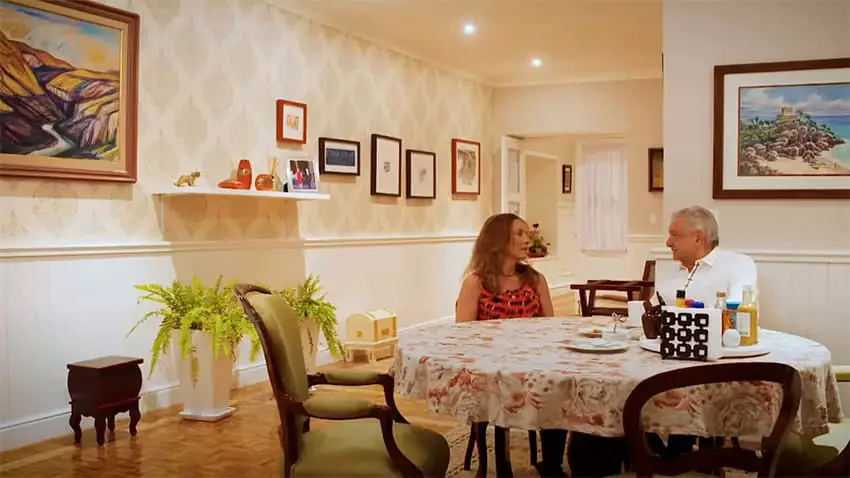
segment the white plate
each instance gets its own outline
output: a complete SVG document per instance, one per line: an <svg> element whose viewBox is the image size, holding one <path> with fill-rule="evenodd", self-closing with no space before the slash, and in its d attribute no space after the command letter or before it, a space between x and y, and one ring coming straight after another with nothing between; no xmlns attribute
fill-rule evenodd
<svg viewBox="0 0 850 478"><path fill-rule="evenodd" d="M724 347L723 348L722 358L744 358L761 356L770 353L769 348L762 344L756 344L751 346L742 346L730 348ZM643 349L651 352L660 353L660 339L648 339L644 336L640 341L640 347Z"/></svg>
<svg viewBox="0 0 850 478"><path fill-rule="evenodd" d="M567 348L578 351L599 353L624 351L629 348L629 344L625 342L601 339L601 338L582 338L578 339L573 339L565 344Z"/></svg>
<svg viewBox="0 0 850 478"><path fill-rule="evenodd" d="M613 326L582 326L577 331L582 339L596 338L589 335L595 332L599 334L613 333ZM620 324L617 328L617 333L623 332L630 340L639 340L643 333L637 328ZM602 339L604 335L597 337Z"/></svg>

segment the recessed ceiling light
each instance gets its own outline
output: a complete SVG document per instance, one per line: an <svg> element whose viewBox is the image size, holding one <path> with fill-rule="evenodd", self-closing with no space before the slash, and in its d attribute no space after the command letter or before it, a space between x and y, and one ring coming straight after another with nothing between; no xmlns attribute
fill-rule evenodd
<svg viewBox="0 0 850 478"><path fill-rule="evenodd" d="M468 23L464 24L463 29L464 34L469 35L473 35L477 30L476 25L472 23Z"/></svg>
<svg viewBox="0 0 850 478"><path fill-rule="evenodd" d="M536 68L542 66L543 63L541 59L539 58L533 58L531 61L531 66L535 67Z"/></svg>

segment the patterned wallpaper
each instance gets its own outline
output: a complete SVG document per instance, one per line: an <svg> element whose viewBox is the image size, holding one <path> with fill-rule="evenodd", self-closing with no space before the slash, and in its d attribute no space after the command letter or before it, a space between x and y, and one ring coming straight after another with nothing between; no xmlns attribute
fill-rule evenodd
<svg viewBox="0 0 850 478"><path fill-rule="evenodd" d="M497 151L492 129L492 88L390 51L256 0L201 1L193 0L113 0L108 3L140 13L142 18L139 127L139 182L133 186L72 181L0 179L0 242L6 245L175 240L206 240L328 236L476 232L492 206L493 163ZM331 195L331 201L305 201L296 205L288 201L248 198L188 197L154 200L151 194L187 171L200 170L212 185L229 175L240 158L251 159L256 173L267 171L269 156L317 155L318 136L361 140L362 174L357 178L322 175L321 191ZM370 133L379 133L403 138L403 147L435 151L438 159L438 195L436 201L376 198L370 197ZM451 137L462 137L483 142L482 195L475 200L451 199ZM274 101L279 97L308 103L308 144L298 147L276 146Z"/></svg>

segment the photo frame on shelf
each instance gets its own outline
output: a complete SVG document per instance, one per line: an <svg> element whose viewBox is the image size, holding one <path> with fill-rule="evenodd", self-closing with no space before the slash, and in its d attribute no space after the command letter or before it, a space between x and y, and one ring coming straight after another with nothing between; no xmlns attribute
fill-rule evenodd
<svg viewBox="0 0 850 478"><path fill-rule="evenodd" d="M452 138L452 194L467 194L478 195L481 191L481 146L480 142L457 138Z"/></svg>
<svg viewBox="0 0 850 478"><path fill-rule="evenodd" d="M276 100L276 138L278 142L300 144L306 144L307 140L307 104L283 99Z"/></svg>
<svg viewBox="0 0 850 478"><path fill-rule="evenodd" d="M827 59L714 66L714 146L713 199L815 199L850 198L850 58Z"/></svg>
<svg viewBox="0 0 850 478"><path fill-rule="evenodd" d="M298 192L319 192L319 186L320 182L318 170L319 170L317 159L306 157L285 158L285 170L288 189L289 193Z"/></svg>
<svg viewBox="0 0 850 478"><path fill-rule="evenodd" d="M648 192L654 192L663 191L664 168L664 152L663 148L648 148Z"/></svg>
<svg viewBox="0 0 850 478"><path fill-rule="evenodd" d="M319 170L321 174L330 174L349 175L360 176L360 142L349 140L323 137L318 139L319 145Z"/></svg>
<svg viewBox="0 0 850 478"><path fill-rule="evenodd" d="M562 194L570 194L572 191L572 165L563 164L562 167Z"/></svg>
<svg viewBox="0 0 850 478"><path fill-rule="evenodd" d="M371 134L371 195L400 197L402 184L402 139L379 134Z"/></svg>
<svg viewBox="0 0 850 478"><path fill-rule="evenodd" d="M436 183L437 179L436 168L436 154L432 152L408 149L406 152L406 198L436 199Z"/></svg>
<svg viewBox="0 0 850 478"><path fill-rule="evenodd" d="M138 178L138 86L140 19L138 14L91 2L72 0L4 0L0 5L0 16L11 20L0 24L0 32L7 40L3 63L11 62L25 91L38 93L19 95L15 87L3 99L6 120L0 155L0 175L26 177L135 183ZM45 94L49 87L54 94Z"/></svg>

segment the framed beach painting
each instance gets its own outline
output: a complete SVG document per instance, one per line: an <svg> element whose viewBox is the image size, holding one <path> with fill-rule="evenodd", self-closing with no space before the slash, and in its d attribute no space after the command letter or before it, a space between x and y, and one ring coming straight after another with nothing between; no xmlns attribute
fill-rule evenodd
<svg viewBox="0 0 850 478"><path fill-rule="evenodd" d="M452 141L452 194L469 194L476 195L480 194L481 176L481 144L478 142L455 138Z"/></svg>
<svg viewBox="0 0 850 478"><path fill-rule="evenodd" d="M787 198L810 199L850 198L850 58L715 66L714 154L713 197L717 199L774 199Z"/></svg>
<svg viewBox="0 0 850 478"><path fill-rule="evenodd" d="M140 19L137 14L90 2L78 0L0 0L0 175L48 178L132 182L137 181L137 127L139 40Z"/></svg>

